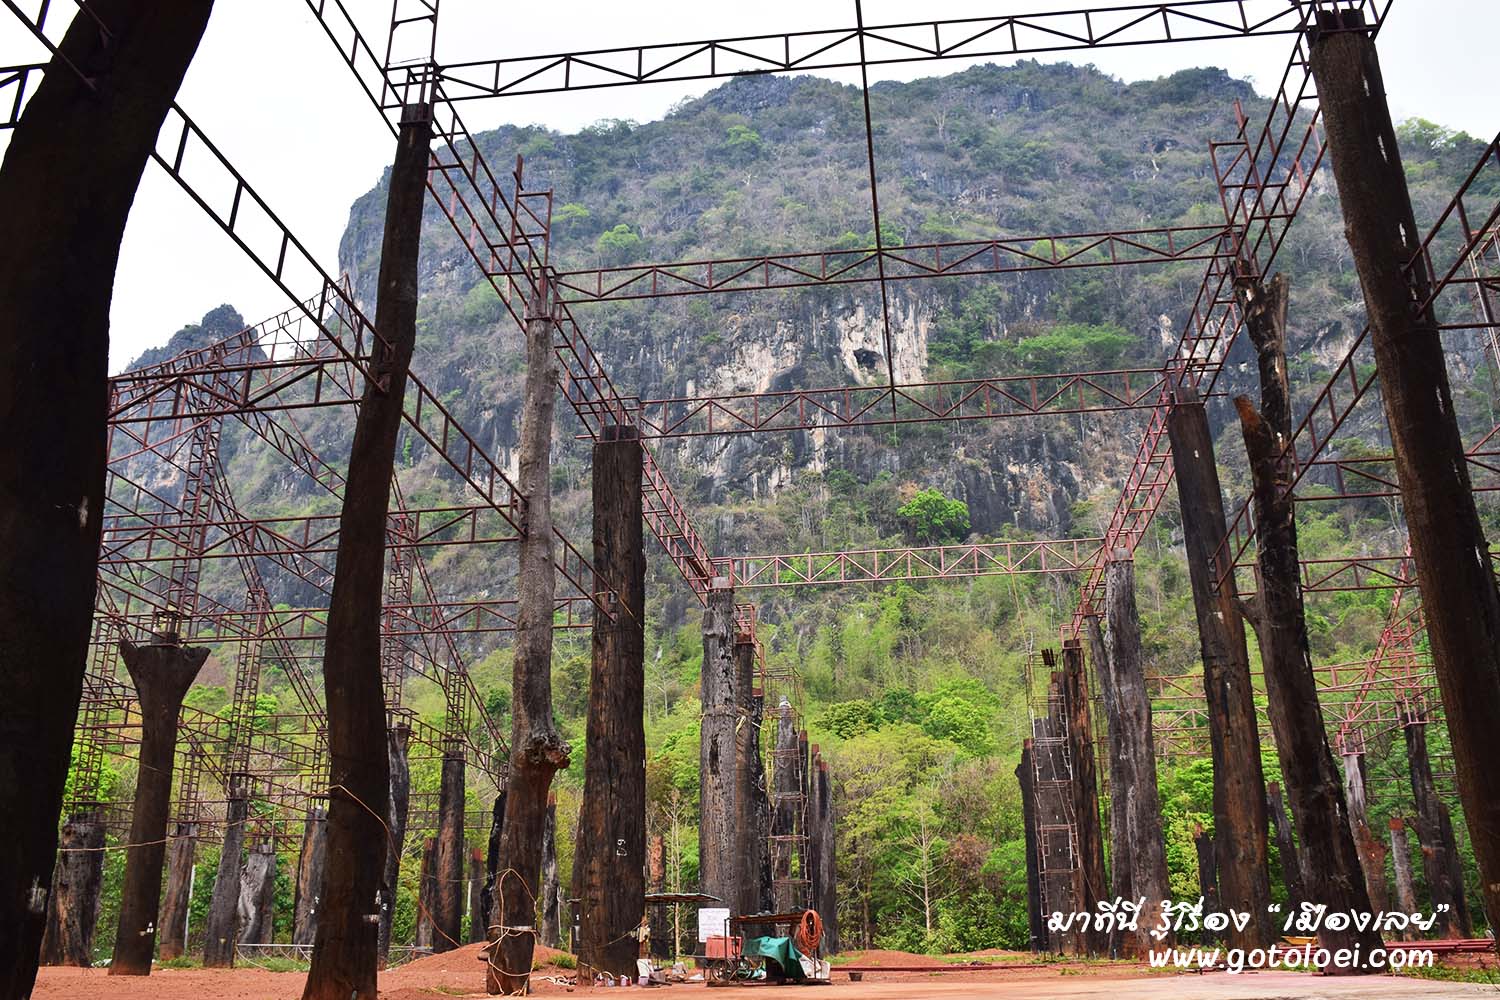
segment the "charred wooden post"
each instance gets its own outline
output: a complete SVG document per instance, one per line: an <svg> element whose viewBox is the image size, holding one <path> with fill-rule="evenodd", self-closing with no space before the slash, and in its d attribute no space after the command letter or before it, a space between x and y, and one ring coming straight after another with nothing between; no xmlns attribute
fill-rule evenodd
<svg viewBox="0 0 1500 1000"><path fill-rule="evenodd" d="M671 921L670 906L658 903L652 906L648 916L650 929L650 956L660 964L673 958L674 943L670 935ZM660 834L655 834L649 839L647 855L649 893L660 894L665 891L667 856L665 838Z"/></svg>
<svg viewBox="0 0 1500 1000"><path fill-rule="evenodd" d="M404 854L410 795L410 774L408 748L411 729L404 722L386 729L389 799L387 812L388 850L385 856L379 893L380 905L377 932L377 961L383 963L388 959L392 924L394 916L401 861Z"/></svg>
<svg viewBox="0 0 1500 1000"><path fill-rule="evenodd" d="M1417 833L1422 855L1424 876L1433 909L1438 911L1436 929L1439 937L1453 936L1457 904L1457 889L1451 877L1453 867L1443 833L1442 805L1437 795L1427 749L1426 722L1414 714L1408 712L1403 719L1403 731L1414 803Z"/></svg>
<svg viewBox="0 0 1500 1000"><path fill-rule="evenodd" d="M1054 670L1049 681L1046 716L1035 721L1032 744L1037 823L1038 867L1043 917L1052 913L1071 914L1083 909L1081 903L1084 893L1081 855L1076 817L1076 783L1068 733L1068 713L1062 675ZM1060 954L1083 954L1088 943L1076 927L1047 936L1051 951ZM1049 666L1054 662L1048 650L1043 656Z"/></svg>
<svg viewBox="0 0 1500 1000"><path fill-rule="evenodd" d="M234 944L237 937L238 905L245 827L248 815L248 778L244 775L232 775L226 809L223 840L205 928L203 963L205 967L231 967L234 959Z"/></svg>
<svg viewBox="0 0 1500 1000"><path fill-rule="evenodd" d="M150 644L138 646L123 638L119 648L136 690L142 724L138 773L121 896L119 923L109 975L149 975L155 947L178 721L183 699L210 652L207 647L183 647L175 635L161 634Z"/></svg>
<svg viewBox="0 0 1500 1000"><path fill-rule="evenodd" d="M472 848L469 853L467 888L468 889L467 908L469 920L467 939L467 943L476 943L484 941L486 937L486 929L482 916L485 873L483 852L477 848Z"/></svg>
<svg viewBox="0 0 1500 1000"><path fill-rule="evenodd" d="M768 910L774 908L774 882L771 846L772 807L769 777L765 768L765 695L761 687L753 684L750 703L750 724L753 728L753 759L750 764L751 784L754 797L752 816L754 827L749 841L754 860L749 876L758 886L759 909Z"/></svg>
<svg viewBox="0 0 1500 1000"><path fill-rule="evenodd" d="M1032 739L1027 737L1023 742L1021 757L1015 773L1019 785L1026 850L1027 908L1030 950L1037 953L1048 951L1046 922L1042 910L1042 896L1038 861L1039 853Z"/></svg>
<svg viewBox="0 0 1500 1000"><path fill-rule="evenodd" d="M821 818L819 770L822 762L819 747L812 744L808 768L808 785L809 791L804 812L806 829L803 876L807 883L807 893L803 905L818 912L821 916L823 905L821 897L822 885L822 857L824 832L822 828Z"/></svg>
<svg viewBox="0 0 1500 1000"><path fill-rule="evenodd" d="M1194 833L1194 844L1198 869L1200 894L1204 902L1204 913L1212 913L1221 911L1221 899L1219 891L1219 876L1215 838L1199 824L1195 824Z"/></svg>
<svg viewBox="0 0 1500 1000"><path fill-rule="evenodd" d="M561 927L559 909L559 901L561 889L556 846L556 806L555 795L549 794L543 835L542 872L543 898L542 903L542 942L546 947L561 948Z"/></svg>
<svg viewBox="0 0 1500 1000"><path fill-rule="evenodd" d="M748 637L737 635L733 651L735 669L734 694L739 717L735 734L735 787L733 824L734 860L739 867L735 880L739 894L733 908L740 914L767 912L772 902L761 894L761 856L769 850L768 830L761 826L761 816L770 816L760 746L760 721L755 694L756 647Z"/></svg>
<svg viewBox="0 0 1500 1000"><path fill-rule="evenodd" d="M1350 829L1360 861L1367 895L1373 910L1378 911L1386 908L1388 900L1384 870L1385 848L1372 832L1369 823L1363 753L1346 752L1343 756L1344 784Z"/></svg>
<svg viewBox="0 0 1500 1000"><path fill-rule="evenodd" d="M506 794L502 790L493 802L491 826L485 856L485 881L481 903L480 916L485 929L486 940L492 940L496 929L494 923L494 893L497 877L501 831L503 827Z"/></svg>
<svg viewBox="0 0 1500 1000"><path fill-rule="evenodd" d="M0 442L0 700L5 735L0 741L0 996L28 997L35 979L57 849L58 826L90 640L105 485L109 312L119 248L141 175L209 17L211 0L166 5L100 0L75 16L13 131L0 168L0 213L6 236L0 243L0 421L9 428L45 428L45 433L9 433Z"/></svg>
<svg viewBox="0 0 1500 1000"><path fill-rule="evenodd" d="M1293 835L1291 822L1286 812L1280 784L1276 782L1267 782L1267 808L1271 819L1289 904L1293 906L1307 897L1304 892L1299 854Z"/></svg>
<svg viewBox="0 0 1500 1000"><path fill-rule="evenodd" d="M1094 912L1099 901L1107 899L1108 887L1105 871L1102 827L1100 822L1099 801L1088 689L1081 643L1075 638L1063 643L1063 668L1064 702L1067 713L1066 727L1073 766L1073 807L1077 833L1082 894L1079 901L1079 910ZM1088 953L1102 953L1107 947L1105 936L1091 928L1085 936L1084 945Z"/></svg>
<svg viewBox="0 0 1500 1000"><path fill-rule="evenodd" d="M1362 286L1411 547L1455 761L1458 788L1480 872L1486 909L1493 921L1500 920L1500 769L1494 768L1491 751L1500 723L1500 594L1472 492L1463 442L1457 425L1438 324L1429 302L1432 278L1419 254L1420 240L1374 42L1356 12L1324 12L1310 48L1310 67L1317 85L1329 151L1353 259Z"/></svg>
<svg viewBox="0 0 1500 1000"><path fill-rule="evenodd" d="M105 832L99 807L94 804L71 813L61 832L58 861L48 908L41 958L42 964L87 967L92 965L92 946L98 911L99 894L102 884Z"/></svg>
<svg viewBox="0 0 1500 1000"><path fill-rule="evenodd" d="M837 903L836 836L836 810L833 800L833 790L827 762L820 760L817 774L818 788L818 817L821 829L818 872L818 910L823 922L823 937L822 950L825 955L836 954L840 949Z"/></svg>
<svg viewBox="0 0 1500 1000"><path fill-rule="evenodd" d="M1268 832L1257 714L1253 695L1243 621L1235 604L1232 565L1221 547L1226 535L1222 496L1206 412L1194 388L1184 382L1176 387L1167 421L1183 523L1184 538L1204 668L1204 683L1214 767L1214 849L1222 905L1251 915L1243 931L1233 927L1227 941L1233 947L1254 948L1268 944L1277 934L1269 915Z"/></svg>
<svg viewBox="0 0 1500 1000"><path fill-rule="evenodd" d="M1139 924L1144 928L1158 925L1161 904L1171 898L1160 809L1150 693L1147 689L1142 651L1140 622L1136 604L1134 564L1129 552L1118 548L1106 565L1106 604L1109 627L1107 657L1096 657L1096 673L1109 679L1100 683L1107 690L1106 709L1110 716L1112 830L1116 871L1113 894L1124 899L1146 898L1148 907ZM1148 946L1144 931L1127 948L1137 952Z"/></svg>
<svg viewBox="0 0 1500 1000"><path fill-rule="evenodd" d="M774 804L771 831L773 888L773 907L778 912L789 912L796 902L792 881L793 848L800 800L799 779L796 766L797 738L793 708L783 696L778 707L773 765Z"/></svg>
<svg viewBox="0 0 1500 1000"><path fill-rule="evenodd" d="M1449 875L1450 883L1454 888L1453 919L1452 924L1457 937L1470 939L1474 934L1471 915L1465 890L1465 883L1460 856L1451 820L1451 815L1446 805L1439 802L1439 812L1444 843L1449 862Z"/></svg>
<svg viewBox="0 0 1500 1000"><path fill-rule="evenodd" d="M734 591L727 578L715 578L707 599L702 628L704 651L701 675L700 791L699 862L701 891L722 899L727 907L736 909L741 901L736 883L741 863L735 853L736 729L740 717L735 697L734 622Z"/></svg>
<svg viewBox="0 0 1500 1000"><path fill-rule="evenodd" d="M1390 817L1389 824L1390 853L1393 864L1397 909L1408 914L1419 912L1410 857L1410 848L1404 820L1400 817ZM1416 937L1409 928L1397 936L1403 940L1412 940Z"/></svg>
<svg viewBox="0 0 1500 1000"><path fill-rule="evenodd" d="M514 994L527 989L536 938L536 895L540 878L542 833L551 781L557 771L568 766L571 751L554 724L551 692L552 644L556 570L554 565L550 486L550 454L557 368L553 339L555 326L552 297L544 282L526 308L527 365L519 447L519 490L526 500L522 516L523 534L519 544L518 607L514 646L512 732L510 768L498 854L486 987L489 992Z"/></svg>
<svg viewBox="0 0 1500 1000"><path fill-rule="evenodd" d="M323 878L327 852L326 810L320 806L312 806L307 811L296 879L294 902L294 918L292 940L293 945L309 945L314 944L323 888Z"/></svg>
<svg viewBox="0 0 1500 1000"><path fill-rule="evenodd" d="M328 854L323 905L303 1000L374 1000L379 947L379 898L389 850L390 775L380 638L386 535L391 481L408 371L415 343L421 225L432 131L431 106L416 103L403 109L388 191L376 310L374 352L356 420L340 520L335 574L329 608L323 667L326 694L330 767L327 826Z"/></svg>
<svg viewBox="0 0 1500 1000"><path fill-rule="evenodd" d="M1252 477L1257 540L1258 591L1253 616L1263 666L1270 721L1306 865L1301 872L1279 802L1273 813L1289 888L1308 899L1342 912L1368 912L1372 901L1362 887L1360 859L1351 833L1339 775L1329 743L1313 670L1303 602L1294 501L1289 488L1295 459L1283 453L1294 432L1285 358L1288 281L1279 273L1269 282L1241 279L1235 290L1250 338L1257 349L1261 391L1260 411L1244 395L1235 399ZM1334 951L1357 948L1366 956L1380 947L1380 935L1372 929L1326 930L1319 930L1319 945ZM1342 972L1376 972L1374 966L1340 967Z"/></svg>
<svg viewBox="0 0 1500 1000"><path fill-rule="evenodd" d="M168 844L167 882L161 906L158 953L160 960L165 961L181 957L185 953L190 900L190 891L195 861L196 823L178 823Z"/></svg>
<svg viewBox="0 0 1500 1000"><path fill-rule="evenodd" d="M418 895L418 907L414 933L414 946L419 949L429 949L433 947L434 931L434 922L432 917L435 843L434 838L425 838L422 847L419 872Z"/></svg>
<svg viewBox="0 0 1500 1000"><path fill-rule="evenodd" d="M464 755L461 749L446 751L442 762L437 835L434 862L434 884L433 909L434 931L433 947L435 952L445 952L461 946L462 940L462 921L466 894L464 876Z"/></svg>
<svg viewBox="0 0 1500 1000"><path fill-rule="evenodd" d="M277 860L273 840L263 840L248 855L240 882L238 943L254 945L271 943L274 923L274 904L276 865Z"/></svg>
<svg viewBox="0 0 1500 1000"><path fill-rule="evenodd" d="M574 893L580 908L580 940L575 943L579 966L616 975L634 975L639 945L633 934L644 917L646 817L644 707L645 558L643 552L643 448L634 426L607 426L593 449L594 567L618 589L612 617L594 615L583 794L575 844Z"/></svg>

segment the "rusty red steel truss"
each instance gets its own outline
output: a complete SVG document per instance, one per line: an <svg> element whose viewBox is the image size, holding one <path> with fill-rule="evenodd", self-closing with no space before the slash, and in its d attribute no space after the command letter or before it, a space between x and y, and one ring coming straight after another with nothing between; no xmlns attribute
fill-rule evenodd
<svg viewBox="0 0 1500 1000"><path fill-rule="evenodd" d="M436 60L437 0L397 0L380 58L338 0L308 0L309 7L389 128L409 103L432 107L435 141L428 185L435 202L518 325L538 311L556 326L561 390L591 439L611 424L634 423L650 438L1138 410L1151 413L1103 537L715 558L649 446L645 445L645 520L700 601L719 578L743 588L931 579L1034 572L1081 574L1081 604L1063 634L1074 637L1097 606L1106 558L1143 537L1172 479L1164 422L1178 385L1211 395L1240 324L1234 282L1267 274L1323 160L1316 96L1308 73L1304 27L1316 11L1358 11L1371 32L1383 22L1390 0L1287 4L1278 0L1194 0L789 33L457 64ZM550 264L551 192L526 190L521 159L507 175L492 171L456 109L465 100L676 80L1211 39L1294 35L1294 52L1263 124L1239 114L1237 136L1208 146L1225 223L849 250L830 250L561 272ZM81 724L85 757L131 743L133 706L110 652L114 637L177 622L191 635L243 646L228 716L192 709L183 716L192 789L204 772L227 784L240 767L288 810L314 795L324 762L318 696L306 676L324 627L323 608L277 609L268 605L262 567L274 567L326 594L337 540L336 516L254 517L236 506L216 449L222 421L230 417L337 500L344 484L336 465L321 459L292 419L296 410L358 404L375 335L348 286L327 272L199 127L175 105L153 155L161 167L297 305L286 313L221 343L112 380L110 501L100 562L100 616ZM644 400L620 392L568 307L573 303L678 296L934 278L1197 262L1206 270L1181 339L1165 367ZM503 598L447 601L436 595L421 555L433 546L507 543L517 538L520 497L507 475L415 375L406 400L406 426L450 466L479 500L414 508L397 503L389 532L392 569L382 630L390 680L416 674L442 685L450 725L439 733L393 706L420 746L464 750L498 772L499 734L458 724L479 702L455 638L512 629L515 603ZM1304 561L1304 590L1394 589L1392 617L1376 657L1355 674L1333 667L1324 690L1354 692L1342 724L1353 738L1385 709L1372 693L1414 646L1420 611L1399 603L1412 574L1404 556ZM1468 202L1487 159L1462 188L1423 248L1428 273L1442 273L1434 292L1469 286L1482 304L1495 288L1495 209L1475 216ZM1367 478L1375 489L1343 496L1390 496L1380 457L1321 458L1321 453L1373 379L1356 360L1361 335L1298 430L1314 442L1297 456L1298 477L1315 468ZM607 608L609 585L559 532L558 565L572 591L558 597L559 625L582 624ZM262 660L292 677L303 712L275 715L267 732L245 728ZM796 670L760 649L754 604L737 607L737 637L757 645L763 683L796 692ZM238 562L249 594L241 609L200 592L204 564ZM13 125L40 65L0 68L0 129ZM182 476L182 489L145 483L133 467L145 462ZM1193 741L1188 708L1159 727L1167 740ZM1230 543L1242 564L1253 528L1243 507ZM34 16L6 2L48 47L45 3ZM1492 432L1471 451L1470 463L1493 472ZM1494 330L1493 317L1444 319L1448 328ZM1430 260L1457 248L1454 266L1438 272ZM182 808L201 819L196 791Z"/></svg>

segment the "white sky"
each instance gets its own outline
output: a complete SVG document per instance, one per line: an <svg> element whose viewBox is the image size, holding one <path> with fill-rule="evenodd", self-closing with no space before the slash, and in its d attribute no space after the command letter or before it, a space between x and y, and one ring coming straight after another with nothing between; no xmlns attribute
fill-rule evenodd
<svg viewBox="0 0 1500 1000"><path fill-rule="evenodd" d="M220 0L179 98L182 105L329 271L337 268L337 246L352 201L375 183L393 151L393 139L301 0ZM148 164L124 240L112 308L112 371L220 303L230 302L252 323L289 306L285 297L160 169ZM748 4L676 0L630 3L595 0L525 5L478 0L444 0L438 44L439 61L534 55L633 44L851 26L853 1L761 0ZM1500 36L1500 0L1397 0L1379 41L1392 108L1398 119L1418 115L1488 140L1500 128L1493 40ZM681 98L703 93L717 82L696 81L466 103L461 113L475 133L506 122L537 123L568 132L602 118L656 119ZM1196 43L1038 56L1044 61L1090 62L1126 80L1154 78L1185 67L1215 65L1252 80L1262 95L1277 86L1292 44L1288 35L1261 40ZM866 0L866 24L1040 11L1049 0L927 0L919 8L894 0ZM41 60L39 48L15 28L7 11L0 16L0 66ZM345 0L372 45L382 51L388 0ZM958 71L970 63L948 59L880 69L871 79L909 79ZM1063 11L1088 6L1083 0L1051 3ZM828 75L852 83L858 78L845 71Z"/></svg>

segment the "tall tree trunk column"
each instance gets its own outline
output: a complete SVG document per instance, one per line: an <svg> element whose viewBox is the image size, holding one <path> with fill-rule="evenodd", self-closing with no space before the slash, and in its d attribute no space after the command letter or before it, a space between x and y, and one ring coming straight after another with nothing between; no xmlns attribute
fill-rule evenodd
<svg viewBox="0 0 1500 1000"><path fill-rule="evenodd" d="M1250 915L1243 931L1231 926L1227 943L1247 949L1269 945L1276 933L1269 915L1270 896L1267 863L1268 824L1258 728L1242 618L1234 603L1233 575L1220 548L1227 534L1222 497L1207 414L1194 389L1186 383L1177 387L1167 421L1183 523L1184 538L1201 647L1214 770L1214 848L1221 905Z"/></svg>
<svg viewBox="0 0 1500 1000"><path fill-rule="evenodd" d="M462 919L466 894L464 876L464 781L465 761L462 748L446 752L442 762L437 838L434 862L434 952L441 953L459 947L462 942Z"/></svg>
<svg viewBox="0 0 1500 1000"><path fill-rule="evenodd" d="M1453 933L1457 911L1456 888L1451 877L1452 866L1443 832L1442 805L1437 795L1427 749L1426 722L1408 712L1403 720L1403 731L1416 816L1417 832L1422 855L1424 876L1437 920L1438 937L1450 937Z"/></svg>
<svg viewBox="0 0 1500 1000"><path fill-rule="evenodd" d="M778 704L772 775L774 794L771 834L772 861L773 908L778 912L789 912L795 902L791 879L794 838L798 819L797 812L800 801L798 777L796 767L796 732L793 708L784 697Z"/></svg>
<svg viewBox="0 0 1500 1000"><path fill-rule="evenodd" d="M736 784L736 727L739 717L735 698L734 625L734 591L727 579L715 578L707 599L702 628L704 650L701 675L700 790L699 863L701 892L717 897L732 910L738 906L737 876L740 866L733 827ZM777 761L778 767L794 765L794 761ZM778 791L783 784L778 777Z"/></svg>
<svg viewBox="0 0 1500 1000"><path fill-rule="evenodd" d="M1310 50L1310 66L1315 79L1350 248L1362 287L1423 608L1452 744L1460 794L1491 922L1500 921L1500 770L1493 766L1493 739L1500 730L1500 595L1472 492L1462 439L1456 422L1439 329L1432 308L1413 308L1428 299L1432 280L1420 259L1408 274L1402 270L1418 253L1420 241L1374 42L1365 31L1332 31L1340 22L1324 12ZM1345 25L1358 25L1359 14L1344 12Z"/></svg>
<svg viewBox="0 0 1500 1000"><path fill-rule="evenodd" d="M387 825L390 795L380 629L390 487L407 377L415 342L421 224L430 151L431 109L423 104L404 108L389 184L378 286L374 351L355 426L345 487L323 665L327 707L330 771L326 889L303 1000L375 1000L380 892L391 832Z"/></svg>
<svg viewBox="0 0 1500 1000"><path fill-rule="evenodd" d="M88 967L92 965L92 945L98 910L99 893L102 885L105 833L99 805L91 805L72 813L62 828L59 855L48 912L41 960L43 964Z"/></svg>
<svg viewBox="0 0 1500 1000"><path fill-rule="evenodd" d="M209 654L208 647L183 647L174 635L158 635L152 643L139 647L122 638L119 650L134 684L143 721L137 781L120 906L118 930L109 975L149 975L155 944L159 909L167 823L176 746L178 718L185 695Z"/></svg>
<svg viewBox="0 0 1500 1000"><path fill-rule="evenodd" d="M636 427L607 425L593 449L593 548L595 569L617 588L618 601L612 618L596 614L593 625L583 793L575 843L574 892L580 912L580 939L575 945L580 968L616 975L634 975L639 943L634 935L644 916L646 823L644 700L645 560L643 552L642 487L643 451Z"/></svg>
<svg viewBox="0 0 1500 1000"><path fill-rule="evenodd" d="M1158 925L1161 904L1171 898L1160 809L1150 695L1147 689L1141 645L1141 630L1135 597L1134 564L1129 552L1119 548L1106 564L1106 604L1108 625L1108 655L1104 663L1096 663L1096 672L1108 677L1107 689L1110 718L1112 825L1122 830L1112 841L1116 847L1114 895L1127 899L1145 898L1147 902L1140 924L1145 930ZM1144 929L1129 946L1138 953L1151 946ZM1123 866L1126 877L1123 881L1118 873Z"/></svg>
<svg viewBox="0 0 1500 1000"><path fill-rule="evenodd" d="M1384 870L1385 849L1379 839L1375 837L1369 825L1364 760L1363 753L1345 753L1343 757L1344 785L1350 829L1360 860L1368 899L1375 911L1385 909L1388 900Z"/></svg>
<svg viewBox="0 0 1500 1000"><path fill-rule="evenodd" d="M302 844L296 878L292 943L296 945L310 946L315 942L317 925L320 914L327 854L327 812L322 806L312 806L307 811Z"/></svg>
<svg viewBox="0 0 1500 1000"><path fill-rule="evenodd" d="M1027 909L1030 951L1041 953L1048 951L1046 920L1043 912L1039 862L1039 844L1037 832L1037 810L1033 757L1034 751L1032 738L1025 738L1019 764L1015 771L1020 791L1026 855Z"/></svg>
<svg viewBox="0 0 1500 1000"><path fill-rule="evenodd" d="M1267 782L1267 807L1271 820L1280 859L1289 906L1294 907L1307 897L1303 882L1298 848L1293 835L1292 825L1286 811L1281 788L1277 782Z"/></svg>
<svg viewBox="0 0 1500 1000"><path fill-rule="evenodd" d="M1079 909L1094 912L1098 902L1109 898L1105 871L1102 827L1100 821L1095 754L1082 646L1078 639L1068 639L1063 646L1063 681L1067 714L1067 732L1073 764L1074 812L1077 831L1082 894ZM1091 928L1085 937L1085 947L1089 953L1102 953L1107 945L1104 935Z"/></svg>
<svg viewBox="0 0 1500 1000"><path fill-rule="evenodd" d="M245 828L248 812L248 778L244 775L231 775L226 809L223 840L206 922L203 963L207 968L232 967L237 933L239 887Z"/></svg>
<svg viewBox="0 0 1500 1000"><path fill-rule="evenodd" d="M525 499L522 522L525 529L519 544L518 607L513 660L513 697L511 761L499 847L486 983L489 993L515 994L527 989L536 939L536 909L541 863L541 842L551 781L556 772L568 766L570 749L554 725L551 690L555 574L550 489L550 457L557 366L553 342L554 324L550 291L543 286L528 306L526 328L527 364L519 448L519 488Z"/></svg>
<svg viewBox="0 0 1500 1000"><path fill-rule="evenodd" d="M762 895L762 857L769 852L769 807L760 746L763 697L756 694L755 681L757 662L755 643L737 637L734 649L736 701L742 713L736 734L736 777L734 835L736 840L735 855L741 868L737 877L739 897L734 907L737 913L748 914L768 911L772 901Z"/></svg>
<svg viewBox="0 0 1500 1000"><path fill-rule="evenodd" d="M1397 909L1408 914L1419 912L1410 857L1410 848L1404 820L1399 817L1391 817L1388 822L1391 856L1393 864ZM1398 935L1403 940L1413 940L1415 936L1410 927Z"/></svg>
<svg viewBox="0 0 1500 1000"><path fill-rule="evenodd" d="M209 17L211 0L164 4L97 0L75 16L13 131L0 168L0 214L6 234L0 242L0 425L17 430L0 438L0 719L0 996L28 997L35 979L57 846L58 823L90 642L105 483L109 310L120 244L142 172Z"/></svg>
<svg viewBox="0 0 1500 1000"><path fill-rule="evenodd" d="M468 943L477 943L486 940L485 927L482 917L485 876L484 853L478 848L471 848L469 854L468 878L467 882L469 923L467 939Z"/></svg>
<svg viewBox="0 0 1500 1000"><path fill-rule="evenodd" d="M1302 889L1308 899L1338 912L1368 912L1372 909L1351 832L1339 775L1328 740L1312 665L1302 595L1294 500L1289 489L1295 459L1281 457L1293 431L1285 355L1288 282L1278 273L1268 285L1258 280L1237 282L1236 293L1250 337L1257 349L1261 391L1261 411L1242 395L1235 400L1252 476L1257 541L1258 593L1252 618L1260 647L1271 724L1303 855ZM1333 951L1357 948L1365 957L1381 947L1380 935L1372 927L1362 931L1352 924L1346 930L1332 931L1323 924L1318 933L1319 945ZM1330 966L1327 971L1338 973L1374 972L1376 967L1364 963L1354 966ZM1286 849L1293 869L1296 855Z"/></svg>
<svg viewBox="0 0 1500 1000"><path fill-rule="evenodd" d="M379 963L384 963L388 958L402 857L404 852L409 809L410 775L408 748L411 730L405 721L388 728L386 734L386 748L389 773L388 784L390 796L387 813L389 835L379 894L380 902L377 950Z"/></svg>
<svg viewBox="0 0 1500 1000"><path fill-rule="evenodd" d="M836 811L833 801L833 791L827 762L819 760L816 776L818 787L818 818L821 828L819 855L817 900L823 924L822 952L826 955L838 953L840 947L837 910L836 835Z"/></svg>
<svg viewBox="0 0 1500 1000"><path fill-rule="evenodd" d="M273 840L268 839L260 842L251 850L240 878L239 915L239 944L260 945L271 943L274 923L274 900L277 857Z"/></svg>
<svg viewBox="0 0 1500 1000"><path fill-rule="evenodd" d="M161 909L159 943L159 957L164 961L181 957L185 953L190 902L190 892L195 862L195 850L197 830L195 823L178 823L168 844L167 883Z"/></svg>
<svg viewBox="0 0 1500 1000"><path fill-rule="evenodd" d="M543 837L542 872L543 899L542 904L542 944L551 948L561 948L562 944L559 905L561 889L556 842L556 805L555 794L549 794Z"/></svg>

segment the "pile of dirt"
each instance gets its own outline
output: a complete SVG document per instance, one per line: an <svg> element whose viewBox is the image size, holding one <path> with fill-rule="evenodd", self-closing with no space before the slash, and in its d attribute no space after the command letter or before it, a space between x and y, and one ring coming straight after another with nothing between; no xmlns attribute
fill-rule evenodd
<svg viewBox="0 0 1500 1000"><path fill-rule="evenodd" d="M465 992L482 992L485 973L484 943L466 945L451 951L424 957L397 967L381 975L380 984L382 991L421 988L461 989ZM538 945L534 953L534 968L538 975L572 975L571 971L557 966L557 959L568 953Z"/></svg>

